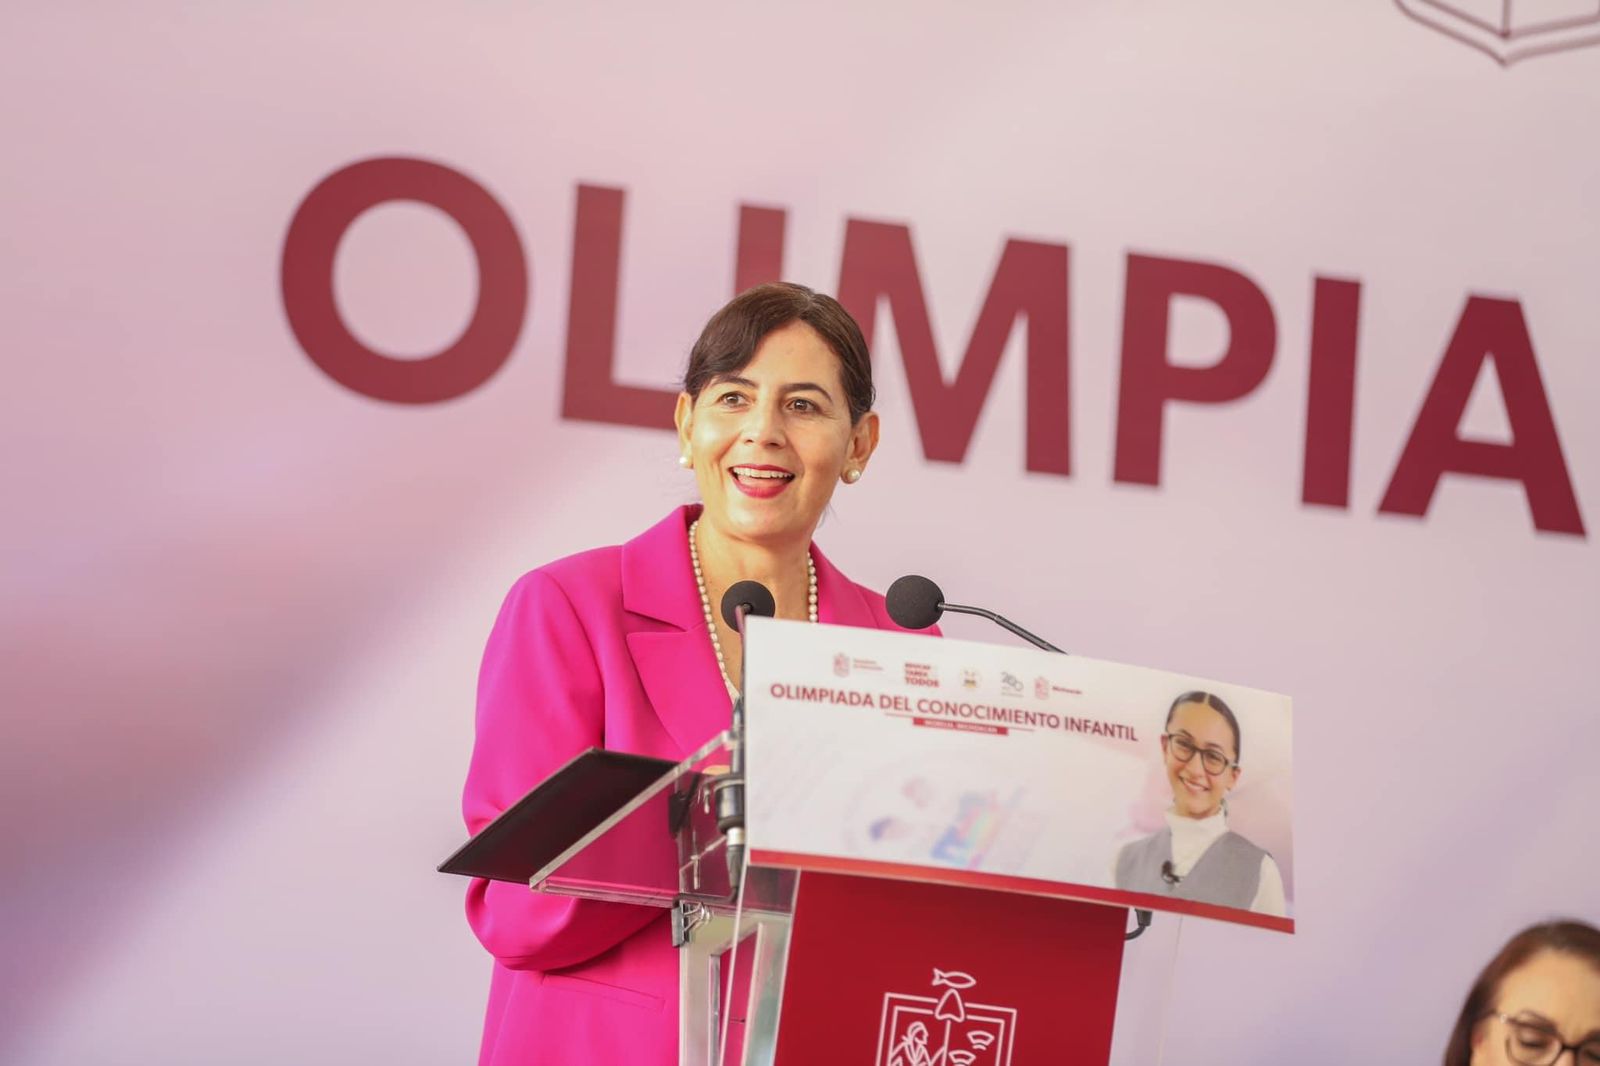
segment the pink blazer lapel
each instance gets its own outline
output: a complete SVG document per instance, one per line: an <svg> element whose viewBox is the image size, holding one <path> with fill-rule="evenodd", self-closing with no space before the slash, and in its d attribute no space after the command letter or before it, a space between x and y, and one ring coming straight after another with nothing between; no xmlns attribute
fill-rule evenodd
<svg viewBox="0 0 1600 1066"><path fill-rule="evenodd" d="M623 604L627 611L664 624L661 628L632 631L626 636L630 653L653 709L685 758L730 724L731 704L712 650L699 593L689 561L687 533L690 508L678 508L664 520L623 546L621 560Z"/></svg>
<svg viewBox="0 0 1600 1066"><path fill-rule="evenodd" d="M663 624L661 628L630 631L626 641L647 695L658 717L685 757L730 725L731 702L718 670L688 552L687 525L699 508L680 508L623 547L621 567L624 609ZM867 627L878 625L866 596L813 545L818 582L819 622Z"/></svg>
<svg viewBox="0 0 1600 1066"><path fill-rule="evenodd" d="M818 621L822 623L874 628L878 624L867 599L858 586L843 575L823 554L813 542L812 552L817 572L818 594Z"/></svg>

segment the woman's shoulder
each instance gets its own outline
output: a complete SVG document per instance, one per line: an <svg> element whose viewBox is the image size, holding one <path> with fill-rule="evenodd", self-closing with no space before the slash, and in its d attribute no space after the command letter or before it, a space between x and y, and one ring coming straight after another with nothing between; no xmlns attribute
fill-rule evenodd
<svg viewBox="0 0 1600 1066"><path fill-rule="evenodd" d="M564 599L575 607L594 600L613 601L620 597L621 545L610 545L585 550L550 561L525 572L513 584L507 595L507 603L535 603L553 597Z"/></svg>
<svg viewBox="0 0 1600 1066"><path fill-rule="evenodd" d="M508 600L538 600L552 596L561 596L578 609L600 606L611 609L620 604L627 573L631 573L636 584L658 569L681 543L677 555L688 558L684 508L677 508L654 525L624 543L612 544L579 551L545 563L523 574L513 585Z"/></svg>
<svg viewBox="0 0 1600 1066"><path fill-rule="evenodd" d="M542 575L559 584L602 580L609 576L614 577L620 573L623 545L617 544L587 549L550 561L529 571L521 580L536 579L534 575Z"/></svg>

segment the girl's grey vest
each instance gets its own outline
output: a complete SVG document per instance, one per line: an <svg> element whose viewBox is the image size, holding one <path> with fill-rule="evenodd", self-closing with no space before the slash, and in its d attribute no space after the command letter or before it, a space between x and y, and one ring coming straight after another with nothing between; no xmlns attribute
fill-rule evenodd
<svg viewBox="0 0 1600 1066"><path fill-rule="evenodd" d="M1171 830L1169 826L1150 836L1124 846L1118 854L1115 871L1116 887L1122 890L1144 892L1247 910L1258 893L1262 860L1268 853L1237 833L1228 831L1210 845L1188 873L1175 885L1162 876L1163 865L1172 861Z"/></svg>

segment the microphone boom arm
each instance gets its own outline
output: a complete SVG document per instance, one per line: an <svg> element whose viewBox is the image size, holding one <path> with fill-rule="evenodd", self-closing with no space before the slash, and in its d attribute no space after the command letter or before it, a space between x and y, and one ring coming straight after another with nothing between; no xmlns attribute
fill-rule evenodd
<svg viewBox="0 0 1600 1066"><path fill-rule="evenodd" d="M1068 654L1063 650L1031 633L1000 615L986 609L978 607L940 602L939 610L983 617L995 623L1037 647L1047 651L1063 654Z"/></svg>

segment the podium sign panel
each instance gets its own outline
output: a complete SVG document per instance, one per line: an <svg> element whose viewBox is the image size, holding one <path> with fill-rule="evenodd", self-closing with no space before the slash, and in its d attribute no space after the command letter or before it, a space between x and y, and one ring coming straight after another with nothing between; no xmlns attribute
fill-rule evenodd
<svg viewBox="0 0 1600 1066"><path fill-rule="evenodd" d="M527 883L535 890L670 909L679 960L680 1061L687 1066L797 1066L836 1059L885 1066L1017 1066L1038 1061L1103 1065L1126 1033L1161 1032L1162 1003L1125 995L1128 976L1169 974L1177 937L1166 950L1146 939L1124 955L1128 906L1195 914L1293 931L1287 698L1174 674L1024 649L842 627L752 619L746 632L744 722L675 765L611 752L587 751L559 769L448 859L443 870ZM747 851L731 878L722 800L743 782Z"/></svg>
<svg viewBox="0 0 1600 1066"><path fill-rule="evenodd" d="M749 844L752 863L876 877L900 877L1203 916L1293 932L1292 838L1290 832L1290 699L1274 693L1173 673L1036 650L900 633L757 618L749 620L745 658Z"/></svg>

